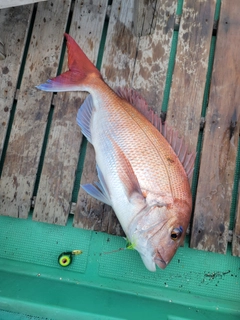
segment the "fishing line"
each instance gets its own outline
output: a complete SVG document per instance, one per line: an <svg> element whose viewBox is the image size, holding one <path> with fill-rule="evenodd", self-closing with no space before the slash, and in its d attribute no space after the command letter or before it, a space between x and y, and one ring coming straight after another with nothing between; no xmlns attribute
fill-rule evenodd
<svg viewBox="0 0 240 320"><path fill-rule="evenodd" d="M126 240L126 246L125 248L121 248L107 252L103 252L103 254L109 254L118 252L126 250L135 250L135 245L132 243L127 239Z"/></svg>

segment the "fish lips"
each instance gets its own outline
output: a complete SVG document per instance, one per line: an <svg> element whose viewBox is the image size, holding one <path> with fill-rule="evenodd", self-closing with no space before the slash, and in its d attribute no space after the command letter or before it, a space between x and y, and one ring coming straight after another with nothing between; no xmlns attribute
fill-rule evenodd
<svg viewBox="0 0 240 320"><path fill-rule="evenodd" d="M165 269L168 263L168 260L167 262L162 258L161 254L157 251L157 252L154 256L152 255L147 255L143 253L139 252L142 259L146 268L150 271L156 271L156 264L159 268L164 269Z"/></svg>
<svg viewBox="0 0 240 320"><path fill-rule="evenodd" d="M155 256L154 261L159 268L164 269L166 268L167 264L168 263L163 260L165 259L162 259L162 257L158 255L158 257L156 257Z"/></svg>

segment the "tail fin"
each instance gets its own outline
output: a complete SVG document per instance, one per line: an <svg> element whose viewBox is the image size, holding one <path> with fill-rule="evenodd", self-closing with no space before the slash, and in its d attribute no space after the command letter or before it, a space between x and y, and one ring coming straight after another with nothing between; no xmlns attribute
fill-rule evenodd
<svg viewBox="0 0 240 320"><path fill-rule="evenodd" d="M71 36L65 33L66 41L67 39L68 59L68 65L69 71L66 72L54 78L49 80L45 83L35 87L44 91L56 92L67 91L88 91L88 86L89 80L88 76L91 75L95 77L101 78L101 74L93 64L87 57L82 50L74 40Z"/></svg>

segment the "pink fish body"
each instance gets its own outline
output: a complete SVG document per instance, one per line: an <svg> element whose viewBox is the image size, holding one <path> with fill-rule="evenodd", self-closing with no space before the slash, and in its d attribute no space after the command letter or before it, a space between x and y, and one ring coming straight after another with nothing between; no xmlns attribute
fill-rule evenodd
<svg viewBox="0 0 240 320"><path fill-rule="evenodd" d="M194 154L187 155L183 141L165 127L165 138L161 133L161 121L152 113L148 111L145 101L133 90L119 90L117 95L103 80L99 72L69 35L65 35L67 39L69 66L69 71L37 87L46 91L88 91L90 94L78 111L77 121L88 140L95 147L96 159L99 182L82 186L84 190L97 199L112 206L128 239L139 253L147 269L151 271L156 271L156 264L162 269L166 267L182 242L190 219L192 207L192 200L188 177L193 168ZM167 139L172 140L170 145ZM145 112L146 117L140 111ZM152 120L146 119L152 116Z"/></svg>

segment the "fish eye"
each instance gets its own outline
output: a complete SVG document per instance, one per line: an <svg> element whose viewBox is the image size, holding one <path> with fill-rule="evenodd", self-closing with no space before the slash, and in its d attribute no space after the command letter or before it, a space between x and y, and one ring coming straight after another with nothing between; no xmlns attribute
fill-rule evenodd
<svg viewBox="0 0 240 320"><path fill-rule="evenodd" d="M180 226L179 228L174 228L171 233L171 239L175 241L179 239L181 237L183 230L184 229Z"/></svg>

